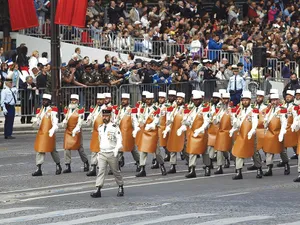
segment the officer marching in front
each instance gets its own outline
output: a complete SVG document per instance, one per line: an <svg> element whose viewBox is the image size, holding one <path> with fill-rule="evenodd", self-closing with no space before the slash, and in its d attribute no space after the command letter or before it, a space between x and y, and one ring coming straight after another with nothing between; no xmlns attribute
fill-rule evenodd
<svg viewBox="0 0 300 225"><path fill-rule="evenodd" d="M274 154L279 154L283 151L284 147L283 142L284 136L286 132L287 122L286 113L287 115L287 108L281 108L280 103L279 94L271 94L270 98L271 102L271 108L266 111L266 115L264 121L265 134L264 138L263 147L264 152L266 152L266 164L268 168L264 175L265 176L272 176L272 172L273 164ZM285 175L288 175L287 167L286 165L284 172Z"/></svg>
<svg viewBox="0 0 300 225"><path fill-rule="evenodd" d="M97 175L96 182L97 191L93 193L91 193L91 197L96 198L101 198L101 188L103 188L105 178L105 174L107 169L107 165L109 165L112 172L115 178L117 185L119 186L117 196L120 197L124 196L123 179L121 173L119 169L118 157L118 153L122 147L122 136L120 130L116 125L111 122L111 115L112 111L110 107L106 109L102 110L103 124L98 127L99 138L100 146L101 151L97 153L97 158L99 170Z"/></svg>
<svg viewBox="0 0 300 225"><path fill-rule="evenodd" d="M82 140L82 132L81 128L84 118L84 109L80 109L78 104L79 102L79 96L76 94L71 94L71 101L68 107L68 109L66 113L65 118L62 123L62 126L66 129L64 135L64 156L66 168L63 172L64 173L71 173L71 151L76 150L77 150L84 165L84 172L88 172L89 170L89 164L87 156L85 152L84 151Z"/></svg>
<svg viewBox="0 0 300 225"><path fill-rule="evenodd" d="M97 104L95 108L91 108L90 111L91 112L88 117L86 123L90 125L92 123L93 128L92 133L92 135L90 143L91 157L91 170L85 175L90 176L96 176L97 157L97 153L100 151L99 144L99 140L98 127L103 124L102 114L102 110L107 107L104 105L104 101L105 97L103 93L97 93Z"/></svg>
<svg viewBox="0 0 300 225"><path fill-rule="evenodd" d="M45 153L50 152L53 159L56 164L56 175L61 174L62 169L60 163L60 159L59 154L56 149L56 136L55 134L58 129L58 120L57 115L58 111L57 107L53 106L53 107L50 106L51 102L51 95L47 94L43 94L43 103L42 108L37 110L36 118L32 126L38 126L39 128L36 138L34 146L36 152L36 162L37 170L31 176L42 176L42 171L41 167L44 162L45 157Z"/></svg>
<svg viewBox="0 0 300 225"><path fill-rule="evenodd" d="M252 157L254 153L255 149L255 137L256 128L258 124L258 113L259 113L258 109L254 109L250 106L251 102L251 91L244 91L241 98L242 106L238 114L237 112L233 122L233 127L230 132L232 134L236 131L238 131L237 137L233 145L232 154L236 157L236 161L235 165L237 173L232 179L235 180L243 179L242 172L243 165L244 163L244 159ZM260 166L257 171L257 178L262 178L262 170Z"/></svg>

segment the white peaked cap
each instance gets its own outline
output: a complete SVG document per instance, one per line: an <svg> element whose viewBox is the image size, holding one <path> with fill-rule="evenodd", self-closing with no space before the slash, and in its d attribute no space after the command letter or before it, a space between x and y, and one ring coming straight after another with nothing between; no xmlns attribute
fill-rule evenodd
<svg viewBox="0 0 300 225"><path fill-rule="evenodd" d="M278 94L278 90L276 89L270 89L270 94Z"/></svg>
<svg viewBox="0 0 300 225"><path fill-rule="evenodd" d="M128 99L130 98L130 94L128 93L122 93L122 94L121 98Z"/></svg>
<svg viewBox="0 0 300 225"><path fill-rule="evenodd" d="M143 91L142 94L142 96L146 96L148 92L149 93L148 91Z"/></svg>
<svg viewBox="0 0 300 225"><path fill-rule="evenodd" d="M219 93L222 94L227 93L227 90L225 89L219 89Z"/></svg>
<svg viewBox="0 0 300 225"><path fill-rule="evenodd" d="M200 92L197 90L192 90L192 95L194 95L194 93Z"/></svg>
<svg viewBox="0 0 300 225"><path fill-rule="evenodd" d="M213 96L211 97L220 98L221 98L221 93L217 92L213 92Z"/></svg>
<svg viewBox="0 0 300 225"><path fill-rule="evenodd" d="M104 94L101 93L97 93L97 99L104 99L105 98Z"/></svg>
<svg viewBox="0 0 300 225"><path fill-rule="evenodd" d="M296 94L300 94L300 89L297 89L296 92Z"/></svg>
<svg viewBox="0 0 300 225"><path fill-rule="evenodd" d="M203 98L205 96L205 92L204 91L200 91L200 92Z"/></svg>
<svg viewBox="0 0 300 225"><path fill-rule="evenodd" d="M290 95L294 96L295 95L295 91L293 90L287 90L286 95Z"/></svg>
<svg viewBox="0 0 300 225"><path fill-rule="evenodd" d="M146 98L149 99L153 99L154 98L154 94L149 92L147 93L146 94Z"/></svg>
<svg viewBox="0 0 300 225"><path fill-rule="evenodd" d="M111 98L111 93L104 93L105 98Z"/></svg>
<svg viewBox="0 0 300 225"><path fill-rule="evenodd" d="M279 94L278 94L274 93L276 94L271 94L270 99L279 99Z"/></svg>
<svg viewBox="0 0 300 225"><path fill-rule="evenodd" d="M222 93L222 98L230 98L230 93Z"/></svg>
<svg viewBox="0 0 300 225"><path fill-rule="evenodd" d="M200 91L197 91L193 93L193 99L201 99L203 97Z"/></svg>
<svg viewBox="0 0 300 225"><path fill-rule="evenodd" d="M158 95L159 97L163 97L166 98L166 92L159 92Z"/></svg>
<svg viewBox="0 0 300 225"><path fill-rule="evenodd" d="M241 98L247 98L251 99L251 92L249 91L243 91Z"/></svg>
<svg viewBox="0 0 300 225"><path fill-rule="evenodd" d="M52 96L49 94L43 94L42 98L45 99L51 100Z"/></svg>
<svg viewBox="0 0 300 225"><path fill-rule="evenodd" d="M261 90L257 90L256 95L261 96L265 96L265 92Z"/></svg>
<svg viewBox="0 0 300 225"><path fill-rule="evenodd" d="M178 92L177 95L177 97L180 97L185 98L185 93L182 92Z"/></svg>
<svg viewBox="0 0 300 225"><path fill-rule="evenodd" d="M175 95L176 97L176 91L174 90L169 90L168 93L168 95Z"/></svg>
<svg viewBox="0 0 300 225"><path fill-rule="evenodd" d="M75 99L79 100L79 95L75 94L71 94L70 100L71 99Z"/></svg>

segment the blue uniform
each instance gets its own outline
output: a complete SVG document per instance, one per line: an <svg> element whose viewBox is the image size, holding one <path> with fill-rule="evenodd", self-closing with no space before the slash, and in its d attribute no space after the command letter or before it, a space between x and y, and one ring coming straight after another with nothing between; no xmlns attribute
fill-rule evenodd
<svg viewBox="0 0 300 225"><path fill-rule="evenodd" d="M243 78L239 75L234 76L230 77L227 89L227 92L229 92L231 97L231 100L233 103L235 107L240 101L242 93L245 88L245 82Z"/></svg>
<svg viewBox="0 0 300 225"><path fill-rule="evenodd" d="M18 89L16 88L11 88L5 87L1 92L1 106L5 115L4 134L5 137L9 137L12 135L13 129L14 120L15 114L15 107L17 99Z"/></svg>

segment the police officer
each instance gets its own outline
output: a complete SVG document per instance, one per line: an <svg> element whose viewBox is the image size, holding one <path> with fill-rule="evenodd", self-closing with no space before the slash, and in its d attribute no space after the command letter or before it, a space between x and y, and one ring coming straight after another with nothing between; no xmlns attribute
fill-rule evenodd
<svg viewBox="0 0 300 225"><path fill-rule="evenodd" d="M13 77L9 76L6 79L5 83L5 87L1 92L1 105L3 112L5 116L4 133L5 139L14 139L16 138L12 136L13 128L15 113L15 105L17 100L17 96L18 90L16 87L12 87L12 78Z"/></svg>
<svg viewBox="0 0 300 225"><path fill-rule="evenodd" d="M99 126L98 131L100 139L100 146L101 152L99 152L97 157L99 170L96 180L96 185L97 189L96 192L92 193L90 197L97 198L101 198L101 189L103 186L108 163L114 175L116 181L119 186L117 196L120 197L124 196L123 179L120 172L118 162L118 153L122 146L122 137L121 133L119 129L116 125L111 122L111 114L112 110L110 108L102 110L103 118L103 125Z"/></svg>
<svg viewBox="0 0 300 225"><path fill-rule="evenodd" d="M230 77L227 89L227 92L231 93L230 94L230 99L233 103L235 107L240 101L242 93L245 88L245 82L243 78L239 74L239 70L237 66L235 65L232 66L232 67L234 75L231 77Z"/></svg>

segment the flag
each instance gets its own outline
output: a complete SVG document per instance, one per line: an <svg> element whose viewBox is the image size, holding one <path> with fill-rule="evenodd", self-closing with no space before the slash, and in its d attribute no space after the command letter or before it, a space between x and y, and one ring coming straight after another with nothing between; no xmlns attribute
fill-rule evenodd
<svg viewBox="0 0 300 225"><path fill-rule="evenodd" d="M80 27L84 28L86 24L86 14L88 1L80 0L75 0L75 5L73 10L73 14L70 26Z"/></svg>
<svg viewBox="0 0 300 225"><path fill-rule="evenodd" d="M8 1L9 5L9 11L10 15L11 27L13 31L18 30L34 27L36 27L39 25L37 16L36 11L33 0L10 0Z"/></svg>

